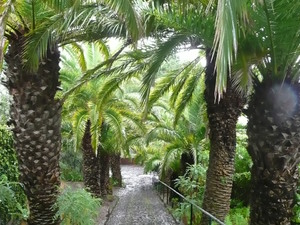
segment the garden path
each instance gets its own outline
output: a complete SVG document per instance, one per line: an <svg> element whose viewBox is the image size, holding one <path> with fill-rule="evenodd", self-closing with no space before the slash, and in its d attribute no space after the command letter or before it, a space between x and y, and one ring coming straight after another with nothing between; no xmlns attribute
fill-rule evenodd
<svg viewBox="0 0 300 225"><path fill-rule="evenodd" d="M177 224L164 205L156 193L152 185L152 175L147 175L143 173L143 168L139 166L131 165L123 165L122 168L122 173L123 181L126 186L117 190L115 194L119 199L108 220L105 224L108 225L173 225Z"/></svg>

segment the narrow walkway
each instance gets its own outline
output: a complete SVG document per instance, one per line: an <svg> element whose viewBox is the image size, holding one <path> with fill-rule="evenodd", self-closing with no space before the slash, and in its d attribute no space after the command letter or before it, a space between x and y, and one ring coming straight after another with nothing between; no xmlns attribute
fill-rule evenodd
<svg viewBox="0 0 300 225"><path fill-rule="evenodd" d="M126 187L118 190L115 194L120 198L116 206L112 212L106 225L175 225L176 223L155 192L154 188L152 186L152 176L143 174L143 168L139 166L128 165L122 166L122 170L123 182L125 183Z"/></svg>

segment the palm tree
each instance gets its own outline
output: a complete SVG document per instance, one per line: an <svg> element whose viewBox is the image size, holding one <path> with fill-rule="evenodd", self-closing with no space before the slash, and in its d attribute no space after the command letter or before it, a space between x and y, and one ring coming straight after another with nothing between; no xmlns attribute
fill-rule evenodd
<svg viewBox="0 0 300 225"><path fill-rule="evenodd" d="M55 203L58 192L58 188L60 184L59 173L60 131L60 119L61 103L54 97L59 85L59 53L57 45L45 49L44 57L37 66L36 70L32 71L25 67L22 55L24 48L28 41L26 35L39 23L43 16L39 14L36 18L32 18L33 23L23 21L21 20L31 18L27 11L21 11L21 7L30 7L27 2L21 3L19 1L16 9L19 13L20 23L15 23L15 20L7 21L11 28L5 32L10 45L5 58L7 65L6 75L7 79L6 85L13 100L11 105L10 114L11 119L14 126L13 130L20 171L20 181L24 184L25 192L27 196L30 211L29 224L58 224L59 221L53 219L56 212ZM37 3L33 5L37 11L44 10L49 13L54 12Z"/></svg>
<svg viewBox="0 0 300 225"><path fill-rule="evenodd" d="M83 164L85 186L88 187L93 194L105 196L109 190L109 164L111 152L118 154L125 143L126 138L123 131L125 124L125 118L138 123L137 116L129 111L133 111L133 108L128 109L128 105L124 100L124 91L119 92L123 94L118 94L118 86L113 86L117 83L115 79L121 79L118 73L110 78L101 78L88 82L70 95L65 103L65 109L66 117L72 118L73 124L73 134L75 138L75 145L77 150L80 146L83 152L84 166ZM76 49L80 49L81 57L78 58L76 53L70 49L66 52L63 58L62 80L67 94L68 88L73 86L68 83L76 83L80 74L85 73L79 65L85 64L85 71L98 64L103 56L99 50L98 45L94 44L84 45L81 46L76 45ZM119 173L118 179L121 185L119 163L115 162L114 172ZM110 70L115 71L114 66ZM79 58L82 62L77 62Z"/></svg>
<svg viewBox="0 0 300 225"><path fill-rule="evenodd" d="M246 30L244 34L237 35L238 39L233 39L231 35L227 36L228 24L220 19L220 33L238 45L236 63L238 67L234 77L238 86L243 88L248 84L253 85L253 92L250 98L247 114L249 119L247 130L248 138L248 150L253 162L251 174L250 214L251 224L291 224L292 210L295 203L295 196L299 174L297 167L300 161L299 142L298 134L300 129L299 118L299 59L299 23L294 19L299 17L299 9L300 5L298 1L284 1L277 0L256 2L245 10L234 11L234 18L226 20L235 26L233 30L234 34L239 34L239 27ZM219 49L231 53L232 45L226 46L218 35L216 40L220 43ZM247 16L247 26L236 26L238 20L241 12ZM217 90L222 94L222 84L227 81L220 74L220 79L217 83ZM232 12L232 8L226 5L222 12ZM219 61L219 69L228 66ZM245 46L249 48L241 50L239 46Z"/></svg>
<svg viewBox="0 0 300 225"><path fill-rule="evenodd" d="M83 155L83 174L85 187L94 195L98 197L101 195L100 186L100 157L96 150L98 141L97 142L98 131L94 128L97 123L97 118L95 117L96 105L91 105L91 101L95 104L95 96L99 87L99 82L95 82L95 83L78 90L72 95L69 96L65 101L63 114L66 119L72 118L73 124L73 135L75 135L75 150L81 148ZM63 52L62 59L61 79L63 87L63 90L67 91L73 87L77 79L89 69L94 67L106 58L108 57L108 48L104 43L98 44L82 44L74 44L65 47ZM92 135L94 144L92 146Z"/></svg>
<svg viewBox="0 0 300 225"><path fill-rule="evenodd" d="M6 85L13 100L11 107L11 120L14 125L14 133L16 149L18 156L21 181L24 185L29 204L30 216L28 220L28 224L58 224L59 220L52 220L57 210L54 205L58 191L58 187L60 183L59 174L59 162L60 141L61 101L54 98L59 84L59 58L58 43L67 43L76 39L94 39L113 30L119 33L120 29L109 29L114 25L121 23L95 23L95 15L88 10L92 8L92 12L103 12L96 4L88 5L74 4L70 1L24 1L17 0L4 2L0 7L0 33L0 62L6 45L10 44L5 59L7 63L6 75L7 79ZM126 21L128 27L136 27L134 22L136 18L130 9L131 1L117 1L113 4L107 1L115 9L117 14L121 14L130 19ZM81 17L76 17L72 10L63 11L67 8L77 10L76 5L82 10ZM88 32L92 30L91 35L86 35L83 28L84 26ZM138 32L130 33L134 38ZM115 21L112 16L105 16ZM127 6L119 8L120 4ZM126 14L122 13L122 10L126 10ZM75 18L78 23L74 22Z"/></svg>
<svg viewBox="0 0 300 225"><path fill-rule="evenodd" d="M198 162L197 155L202 150L202 146L205 141L206 129L205 118L198 118L202 115L204 117L203 113L204 107L203 92L203 91L198 85L197 90L197 94L194 95L188 108L181 114L175 127L173 125L176 113L171 110L167 104L160 101L153 106L149 120L152 117L157 118L153 121L148 122L151 127L146 136L146 143L148 147L151 142L150 152L155 149L159 149L158 153L157 155L155 150L150 158L145 163L146 173L158 167L159 166L160 177L171 183L171 186L174 187L175 181L178 177L184 175L188 165L193 164Z"/></svg>
<svg viewBox="0 0 300 225"><path fill-rule="evenodd" d="M214 8L207 12L207 4L201 2L195 3L191 2L184 7L185 13L177 13L183 10L180 5L172 4L165 14L161 14L162 10L159 11L157 20L163 26L168 27L172 27L175 31L169 34L169 39L160 45L156 54L153 54L153 62L150 67L149 71L144 80L145 87L150 84L154 84L156 74L158 67L173 51L177 47L181 44L191 43L192 46L205 50L205 57L207 63L205 73L205 82L206 86L205 93L205 98L207 106L207 112L209 123L209 135L211 147L210 154L210 159L207 174L207 179L203 203L203 208L223 221L229 210L232 185L232 180L234 172L234 160L236 140L236 135L235 133L237 120L242 110L244 103L244 97L235 91L232 84L228 82L226 94L219 102L215 101L215 86L216 78L214 69L215 67L215 60L212 49L213 45L214 28L213 27L214 21L213 17L214 13ZM195 86L197 82L197 76L201 75L201 70L191 76L188 71L200 61L200 57L186 67L186 73L174 73L166 79L163 87L158 83L158 96L171 88L175 84L179 83L174 89L174 97L178 94L180 89L187 90L182 92L186 94L177 110L180 114L188 102ZM144 96L146 99L150 92L150 85L148 88L144 88ZM202 224L207 224L208 217L202 216ZM150 94L149 105L157 98L152 99ZM224 76L230 76L227 71Z"/></svg>

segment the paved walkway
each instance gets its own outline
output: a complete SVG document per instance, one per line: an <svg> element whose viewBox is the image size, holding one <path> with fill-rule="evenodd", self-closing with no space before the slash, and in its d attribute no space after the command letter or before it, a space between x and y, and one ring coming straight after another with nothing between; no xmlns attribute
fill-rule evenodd
<svg viewBox="0 0 300 225"><path fill-rule="evenodd" d="M104 224L109 225L175 225L176 223L173 218L168 211L164 206L162 202L159 198L152 186L152 176L143 174L143 168L139 166L125 165L127 166L122 166L122 171L123 181L127 187L119 189L115 194L120 198L118 202L111 214L108 221Z"/></svg>

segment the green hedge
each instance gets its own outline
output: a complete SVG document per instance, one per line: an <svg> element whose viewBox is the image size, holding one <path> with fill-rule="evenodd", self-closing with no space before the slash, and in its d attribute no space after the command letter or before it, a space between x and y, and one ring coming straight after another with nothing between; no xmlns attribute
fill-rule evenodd
<svg viewBox="0 0 300 225"><path fill-rule="evenodd" d="M26 198L22 186L18 181L19 174L18 169L18 165L15 151L13 147L13 138L11 133L6 126L0 125L0 225L4 225L9 223L14 224L18 224L19 221L26 218L28 216L28 212L26 208Z"/></svg>
<svg viewBox="0 0 300 225"><path fill-rule="evenodd" d="M7 177L9 181L18 181L18 165L16 156L15 151L13 147L13 140L11 132L4 126L0 125L0 173L2 176L4 173Z"/></svg>

